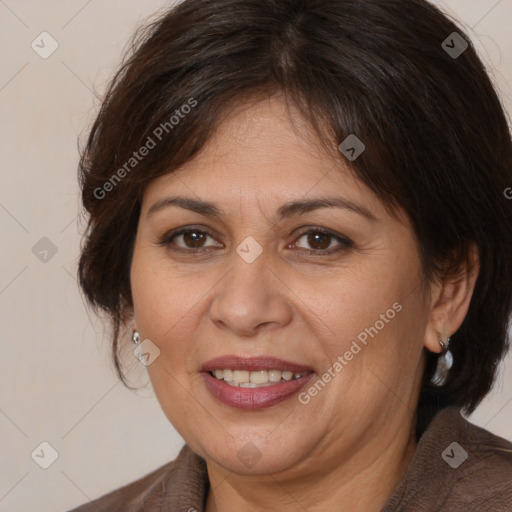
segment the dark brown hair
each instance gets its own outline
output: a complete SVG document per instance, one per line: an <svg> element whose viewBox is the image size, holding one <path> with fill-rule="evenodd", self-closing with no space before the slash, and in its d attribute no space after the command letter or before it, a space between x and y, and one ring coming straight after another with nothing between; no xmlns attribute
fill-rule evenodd
<svg viewBox="0 0 512 512"><path fill-rule="evenodd" d="M82 153L79 169L83 203L89 219L79 264L79 281L89 303L109 314L113 327L113 357L118 374L126 384L119 360L120 330L132 310L129 268L144 189L152 179L173 171L196 155L235 106L280 92L297 108L328 149L378 195L391 213L402 207L410 218L418 240L426 280L435 279L467 260L470 243L476 243L482 265L468 314L460 328L452 337L453 366L443 386L431 384L438 356L425 350L426 364L419 406L434 409L457 404L470 413L490 390L501 358L507 349L507 328L512 305L512 201L505 198L503 191L512 185L512 142L505 112L493 85L467 34L447 15L425 0L185 0L139 31L123 63L111 83ZM366 151L353 162L348 162L336 146L352 133L365 143ZM450 55L441 44L456 31L469 46L460 56ZM156 143L144 157L133 161L134 152L151 141Z"/></svg>

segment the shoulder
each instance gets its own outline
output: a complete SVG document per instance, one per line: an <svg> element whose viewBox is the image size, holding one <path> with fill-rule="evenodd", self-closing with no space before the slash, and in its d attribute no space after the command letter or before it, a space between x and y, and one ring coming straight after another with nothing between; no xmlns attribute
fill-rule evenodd
<svg viewBox="0 0 512 512"><path fill-rule="evenodd" d="M164 465L144 476L104 495L96 499L71 510L70 512L98 512L98 510L103 510L111 512L134 512L140 510L143 505L148 499L153 500L161 493L161 488L163 484L172 474L175 466L175 460Z"/></svg>
<svg viewBox="0 0 512 512"><path fill-rule="evenodd" d="M205 462L185 444L176 459L160 467L140 478L78 507L68 512L96 512L100 511L117 512L123 512L158 511L170 508L183 499L192 504L202 503L207 487L207 476Z"/></svg>
<svg viewBox="0 0 512 512"><path fill-rule="evenodd" d="M432 420L420 438L416 451L404 477L381 512L430 512L434 510L438 512L451 512L455 511L474 512L490 511L495 512L512 512L512 443L464 419L458 407L448 407L438 412Z"/></svg>
<svg viewBox="0 0 512 512"><path fill-rule="evenodd" d="M477 510L512 511L512 443L488 431L469 422L459 414L461 420L457 418L460 428L460 441L452 446L448 446L443 453L443 458L454 466L449 468L454 472L455 476L450 499L466 505L468 511Z"/></svg>

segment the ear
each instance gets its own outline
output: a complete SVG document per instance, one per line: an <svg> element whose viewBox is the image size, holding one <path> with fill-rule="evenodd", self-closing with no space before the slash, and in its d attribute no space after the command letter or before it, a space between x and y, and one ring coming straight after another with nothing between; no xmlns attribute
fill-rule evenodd
<svg viewBox="0 0 512 512"><path fill-rule="evenodd" d="M443 350L439 342L439 338L444 342L458 330L467 314L480 268L478 249L475 244L471 244L466 261L458 269L445 277L440 281L431 286L431 310L425 333L424 344L427 349L433 352L439 353Z"/></svg>

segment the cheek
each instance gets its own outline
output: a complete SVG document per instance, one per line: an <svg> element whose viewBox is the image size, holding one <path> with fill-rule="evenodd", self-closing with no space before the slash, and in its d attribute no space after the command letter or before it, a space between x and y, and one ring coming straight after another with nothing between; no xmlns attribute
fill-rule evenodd
<svg viewBox="0 0 512 512"><path fill-rule="evenodd" d="M194 357L196 349L193 338L200 317L201 297L204 293L204 280L184 278L164 258L152 256L152 251L136 248L132 262L131 281L135 325L144 339L150 339L159 349L163 357L159 359L158 364L163 365L174 373L193 372L194 369L189 361Z"/></svg>
<svg viewBox="0 0 512 512"><path fill-rule="evenodd" d="M179 279L174 271L170 271L163 262L148 257L142 250L134 253L131 275L135 323L143 338L151 340L160 350L160 355L152 364L146 367L155 394L167 418L182 436L187 434L191 428L186 419L197 415L194 402L189 399L194 393L198 375L193 364L196 350L193 339L194 311L193 306L195 295L193 284L189 281Z"/></svg>
<svg viewBox="0 0 512 512"><path fill-rule="evenodd" d="M319 293L315 301L319 319L328 327L326 339L331 349L348 350L352 340L359 339L364 347L364 341L387 331L390 326L400 314L402 307L401 300L403 296L403 288L407 286L398 276L392 277L389 268L387 272L364 272L347 274L336 281L332 280L326 289Z"/></svg>
<svg viewBox="0 0 512 512"><path fill-rule="evenodd" d="M163 275L159 263L151 260L149 252L136 245L131 270L131 286L134 310L135 325L144 338L149 338L161 349L161 341L164 333L171 330L176 321L175 317L180 313L175 284Z"/></svg>
<svg viewBox="0 0 512 512"><path fill-rule="evenodd" d="M392 388L400 385L401 380L409 382L413 379L422 349L423 332L426 320L426 309L420 293L418 268L407 262L394 261L346 276L330 283L326 292L317 295L317 301L324 306L316 309L323 314L319 325L326 325L324 336L317 336L321 341L322 369L344 376L336 381L345 390L349 388L354 394L367 396L387 388L379 381L379 377ZM339 362L333 369L334 361Z"/></svg>
<svg viewBox="0 0 512 512"><path fill-rule="evenodd" d="M137 326L147 337L149 333L145 330L151 331L156 338L160 338L162 329L171 329L176 316L178 316L183 308L183 301L178 299L184 296L179 281L173 277L173 272L166 268L165 261L161 258L157 258L152 249L136 243L131 268L131 287Z"/></svg>

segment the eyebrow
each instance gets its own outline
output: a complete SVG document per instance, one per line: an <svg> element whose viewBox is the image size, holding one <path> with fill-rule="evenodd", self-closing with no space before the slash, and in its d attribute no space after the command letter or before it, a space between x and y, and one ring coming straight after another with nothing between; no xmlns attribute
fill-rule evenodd
<svg viewBox="0 0 512 512"><path fill-rule="evenodd" d="M340 208L360 215L373 222L378 222L376 216L365 207L340 197L327 197L325 198L316 198L304 200L293 201L286 203L279 208L276 215L277 220L285 219L295 215L301 215L322 208ZM174 206L180 207L194 212L207 217L220 218L225 216L225 212L217 207L214 203L180 196L175 196L160 199L150 207L147 213L146 218L155 213L164 209Z"/></svg>

